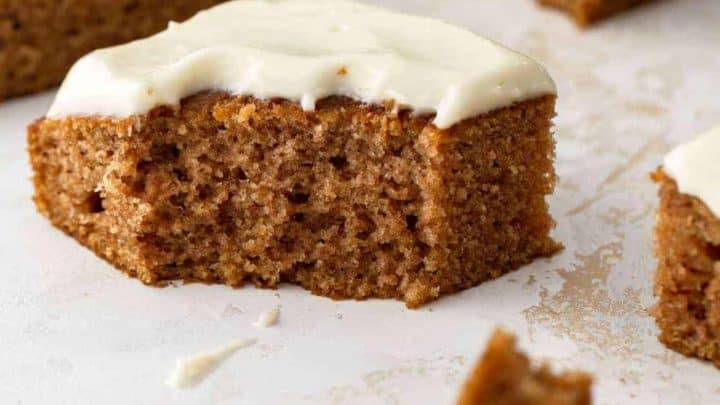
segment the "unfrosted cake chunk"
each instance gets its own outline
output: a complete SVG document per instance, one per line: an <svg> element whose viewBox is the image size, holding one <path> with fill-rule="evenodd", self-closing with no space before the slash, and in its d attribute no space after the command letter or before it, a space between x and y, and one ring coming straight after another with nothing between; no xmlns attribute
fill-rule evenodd
<svg viewBox="0 0 720 405"><path fill-rule="evenodd" d="M179 21L188 18L198 11L221 2L221 0L188 0L174 1L152 0L73 0L60 2L52 0L0 0L0 101L6 98L42 90L59 84L70 67L77 59L93 49L121 43L155 33L167 27L168 21Z"/></svg>
<svg viewBox="0 0 720 405"><path fill-rule="evenodd" d="M47 116L28 128L37 207L52 223L125 272L151 285L174 279L270 287L284 281L300 284L318 294L338 298L395 297L412 307L499 276L539 257L554 254L560 246L548 236L553 224L544 198L554 187L552 122L556 88L544 69L530 59L466 31L438 21L398 14L353 2L327 0L263 1L247 0L222 4L154 37L87 55L72 68Z"/></svg>
<svg viewBox="0 0 720 405"><path fill-rule="evenodd" d="M648 3L657 0L538 0L542 5L554 7L564 10L570 14L578 25L583 27L599 21L642 4Z"/></svg>
<svg viewBox="0 0 720 405"><path fill-rule="evenodd" d="M655 277L655 291L658 301L653 312L661 332L660 340L670 348L684 354L710 360L720 367L720 160L720 127L689 143L679 146L666 156L663 166L653 174L653 178L660 186L660 203L656 217L655 240L655 249L658 260L658 267Z"/></svg>
<svg viewBox="0 0 720 405"><path fill-rule="evenodd" d="M466 381L457 403L459 405L590 405L592 397L591 389L592 377L584 372L566 372L554 375L547 363L535 368L528 357L517 349L515 337L498 328L492 335L484 353Z"/></svg>

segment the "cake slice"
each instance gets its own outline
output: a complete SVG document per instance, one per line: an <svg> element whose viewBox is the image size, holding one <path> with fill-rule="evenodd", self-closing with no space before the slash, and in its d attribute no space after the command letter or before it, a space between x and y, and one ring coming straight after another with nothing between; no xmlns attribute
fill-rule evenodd
<svg viewBox="0 0 720 405"><path fill-rule="evenodd" d="M567 372L560 374L553 374L548 365L544 364L538 367L533 367L528 357L517 349L515 337L502 330L497 329L492 335L484 353L466 381L458 400L458 405L587 405L591 403L591 392L592 376L582 372Z"/></svg>
<svg viewBox="0 0 720 405"><path fill-rule="evenodd" d="M224 3L148 39L91 53L73 66L48 114L29 127L29 150L34 176L36 206L53 224L120 269L148 284L160 285L172 279L270 287L286 280L332 298L392 297L403 300L411 307L499 276L539 257L553 255L560 247L548 236L553 224L545 198L554 188L552 121L556 87L544 69L532 60L467 31L432 19L408 16L353 2L328 0L242 1Z"/></svg>
<svg viewBox="0 0 720 405"><path fill-rule="evenodd" d="M642 4L648 3L656 0L538 0L540 4L561 9L570 14L574 19L578 26L585 27L599 21Z"/></svg>
<svg viewBox="0 0 720 405"><path fill-rule="evenodd" d="M188 18L198 11L220 2L220 0L193 0L171 1L147 0L75 0L59 2L51 1L3 0L0 4L0 101L6 98L42 90L59 84L70 67L77 59L93 49L121 43L155 33L167 27L168 21L179 21Z"/></svg>
<svg viewBox="0 0 720 405"><path fill-rule="evenodd" d="M670 348L684 354L708 360L720 367L720 160L720 127L686 144L679 146L666 156L663 166L653 174L653 178L660 186L659 194L660 202L656 217L655 244L658 267L655 277L655 291L658 301L653 311L660 333L660 341Z"/></svg>

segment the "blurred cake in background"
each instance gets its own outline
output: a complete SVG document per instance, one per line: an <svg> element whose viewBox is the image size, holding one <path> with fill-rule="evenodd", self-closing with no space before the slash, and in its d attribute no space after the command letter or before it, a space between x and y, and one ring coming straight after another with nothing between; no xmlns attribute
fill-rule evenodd
<svg viewBox="0 0 720 405"><path fill-rule="evenodd" d="M589 405L592 400L592 378L588 373L574 371L554 374L546 363L535 367L529 358L517 349L515 337L498 328L492 335L484 353L469 376L461 392L457 405Z"/></svg>
<svg viewBox="0 0 720 405"><path fill-rule="evenodd" d="M659 300L653 312L661 332L659 340L672 349L687 355L707 359L720 366L720 126L690 142L677 147L666 156L662 167L653 174L653 178L660 186L660 204L656 215L655 244L658 267L655 277L655 294Z"/></svg>
<svg viewBox="0 0 720 405"><path fill-rule="evenodd" d="M188 18L198 11L221 2L222 0L68 0L61 1L47 0L36 1L17 0L0 0L0 100L42 90L59 84L72 64L80 57L94 49L122 43L149 35L166 28L169 21L180 21Z"/></svg>
<svg viewBox="0 0 720 405"><path fill-rule="evenodd" d="M579 26L584 27L604 19L642 4L651 2L657 0L538 0L540 4L547 6L555 7L566 11L571 15Z"/></svg>

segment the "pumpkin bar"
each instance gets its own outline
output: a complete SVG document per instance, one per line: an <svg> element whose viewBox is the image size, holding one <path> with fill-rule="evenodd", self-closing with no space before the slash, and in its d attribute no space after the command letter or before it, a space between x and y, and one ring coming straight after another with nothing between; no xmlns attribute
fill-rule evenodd
<svg viewBox="0 0 720 405"><path fill-rule="evenodd" d="M56 226L123 271L147 284L160 285L176 279L242 286L246 283L275 288L281 282L297 283L316 294L337 298L396 297L412 307L497 277L539 257L550 256L561 247L548 236L554 225L545 198L554 188L554 142L551 131L556 87L543 68L532 60L470 32L438 21L399 14L354 2L326 0L290 0L270 2L247 0L222 4L150 38L88 54L72 68L47 116L30 125L28 135L37 209ZM437 47L438 43L454 43L456 47Z"/></svg>
<svg viewBox="0 0 720 405"><path fill-rule="evenodd" d="M720 148L720 127L688 143L678 146L666 156L663 165L653 175L654 181L659 184L659 207L657 211L654 238L658 266L655 276L655 294L658 300L653 310L660 333L659 340L670 348L686 355L708 360L720 367L720 182L720 164L717 159Z"/></svg>

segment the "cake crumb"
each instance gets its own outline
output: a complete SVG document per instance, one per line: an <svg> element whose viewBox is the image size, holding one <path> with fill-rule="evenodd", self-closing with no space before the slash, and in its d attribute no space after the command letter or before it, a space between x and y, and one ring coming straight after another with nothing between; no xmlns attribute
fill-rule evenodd
<svg viewBox="0 0 720 405"><path fill-rule="evenodd" d="M166 384L174 388L182 389L194 387L203 381L220 363L238 350L252 345L256 343L256 339L238 339L223 347L212 352L197 354L184 359L177 359L175 369L165 381Z"/></svg>
<svg viewBox="0 0 720 405"><path fill-rule="evenodd" d="M260 314L257 320L254 324L256 327L265 328L272 326L277 323L279 317L280 311L278 307L267 310Z"/></svg>
<svg viewBox="0 0 720 405"><path fill-rule="evenodd" d="M338 75L347 75L348 72L346 67L344 66L342 66L337 72Z"/></svg>

